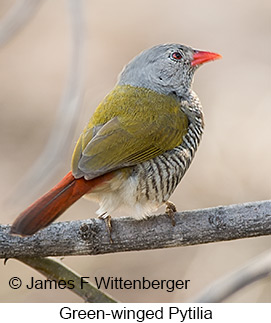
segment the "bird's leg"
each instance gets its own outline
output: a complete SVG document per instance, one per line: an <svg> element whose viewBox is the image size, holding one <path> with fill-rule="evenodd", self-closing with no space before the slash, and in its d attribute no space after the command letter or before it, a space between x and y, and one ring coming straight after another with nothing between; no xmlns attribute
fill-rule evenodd
<svg viewBox="0 0 271 323"><path fill-rule="evenodd" d="M165 212L171 219L172 224L174 227L176 223L175 220L174 215L177 211L176 207L173 202L168 201L166 202L165 203L166 207Z"/></svg>
<svg viewBox="0 0 271 323"><path fill-rule="evenodd" d="M111 215L108 214L108 213L104 213L98 216L98 218L100 218L104 220L106 224L109 235L110 243L113 243L112 237L111 232L112 234L112 226Z"/></svg>

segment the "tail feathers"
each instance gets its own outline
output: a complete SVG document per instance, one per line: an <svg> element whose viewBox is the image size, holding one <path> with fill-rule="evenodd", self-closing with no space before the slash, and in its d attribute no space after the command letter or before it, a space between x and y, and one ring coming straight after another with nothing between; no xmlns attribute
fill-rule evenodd
<svg viewBox="0 0 271 323"><path fill-rule="evenodd" d="M59 183L48 192L37 200L18 216L11 228L10 233L23 236L28 236L47 226L64 212L68 208L81 197L85 194L89 192L95 187L112 178L112 174L110 173L91 180L86 180L82 178L76 180L70 171Z"/></svg>

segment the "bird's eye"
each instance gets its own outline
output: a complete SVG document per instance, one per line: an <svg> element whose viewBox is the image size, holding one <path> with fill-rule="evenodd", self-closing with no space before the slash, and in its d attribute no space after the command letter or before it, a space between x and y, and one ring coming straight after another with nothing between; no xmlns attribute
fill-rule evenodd
<svg viewBox="0 0 271 323"><path fill-rule="evenodd" d="M172 58L176 60L180 60L182 57L182 55L178 52L173 52L171 56Z"/></svg>

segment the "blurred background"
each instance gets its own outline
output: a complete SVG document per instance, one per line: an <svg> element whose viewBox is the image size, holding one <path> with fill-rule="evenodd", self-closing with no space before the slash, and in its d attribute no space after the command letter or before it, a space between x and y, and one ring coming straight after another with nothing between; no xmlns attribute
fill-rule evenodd
<svg viewBox="0 0 271 323"><path fill-rule="evenodd" d="M271 2L267 0L251 1L241 0L213 1L151 0L147 1L107 0L82 1L83 24L78 27L78 15L73 17L71 1L40 1L29 19L8 41L4 41L0 49L0 174L1 224L11 223L23 208L61 179L69 169L72 151L78 136L99 102L112 89L123 66L142 50L157 44L175 42L189 45L195 48L221 53L224 59L204 65L196 74L193 88L199 96L204 109L206 126L204 137L192 165L171 199L177 206L178 210L192 209L269 199L271 190L270 172L271 158L270 140L271 136L271 65L270 61L271 43ZM189 247L95 256L65 257L62 261L83 276L89 276L94 283L94 276L114 276L131 279L191 279L190 289L169 293L161 290L147 291L107 291L121 302L187 302L212 282L237 268L270 247L271 237L261 237ZM61 153L61 162L49 167L53 174L39 187L38 182L25 175L34 170L38 158L45 148L60 111L64 119L71 114L65 112L65 96L74 85L68 81L74 73L79 95L70 133L69 143ZM13 276L18 276L26 283L32 275L37 279L44 279L38 272L11 258L6 265L0 262L0 302L77 302L82 300L68 290L51 291L19 289L11 291L7 281ZM227 302L271 302L271 278L250 285L229 298ZM97 204L81 199L61 217L61 221L94 217ZM0 4L0 20L5 19L16 1L2 0ZM72 72L71 63L78 64L78 72ZM62 125L60 131L56 133L63 137ZM76 52L76 36L79 46Z"/></svg>

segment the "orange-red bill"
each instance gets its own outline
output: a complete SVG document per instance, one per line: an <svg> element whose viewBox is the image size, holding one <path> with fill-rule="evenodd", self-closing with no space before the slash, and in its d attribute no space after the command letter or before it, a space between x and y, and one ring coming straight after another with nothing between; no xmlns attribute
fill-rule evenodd
<svg viewBox="0 0 271 323"><path fill-rule="evenodd" d="M211 52L201 51L196 51L193 56L193 59L191 63L192 66L196 66L212 60L214 60L222 58L223 57L219 54Z"/></svg>

